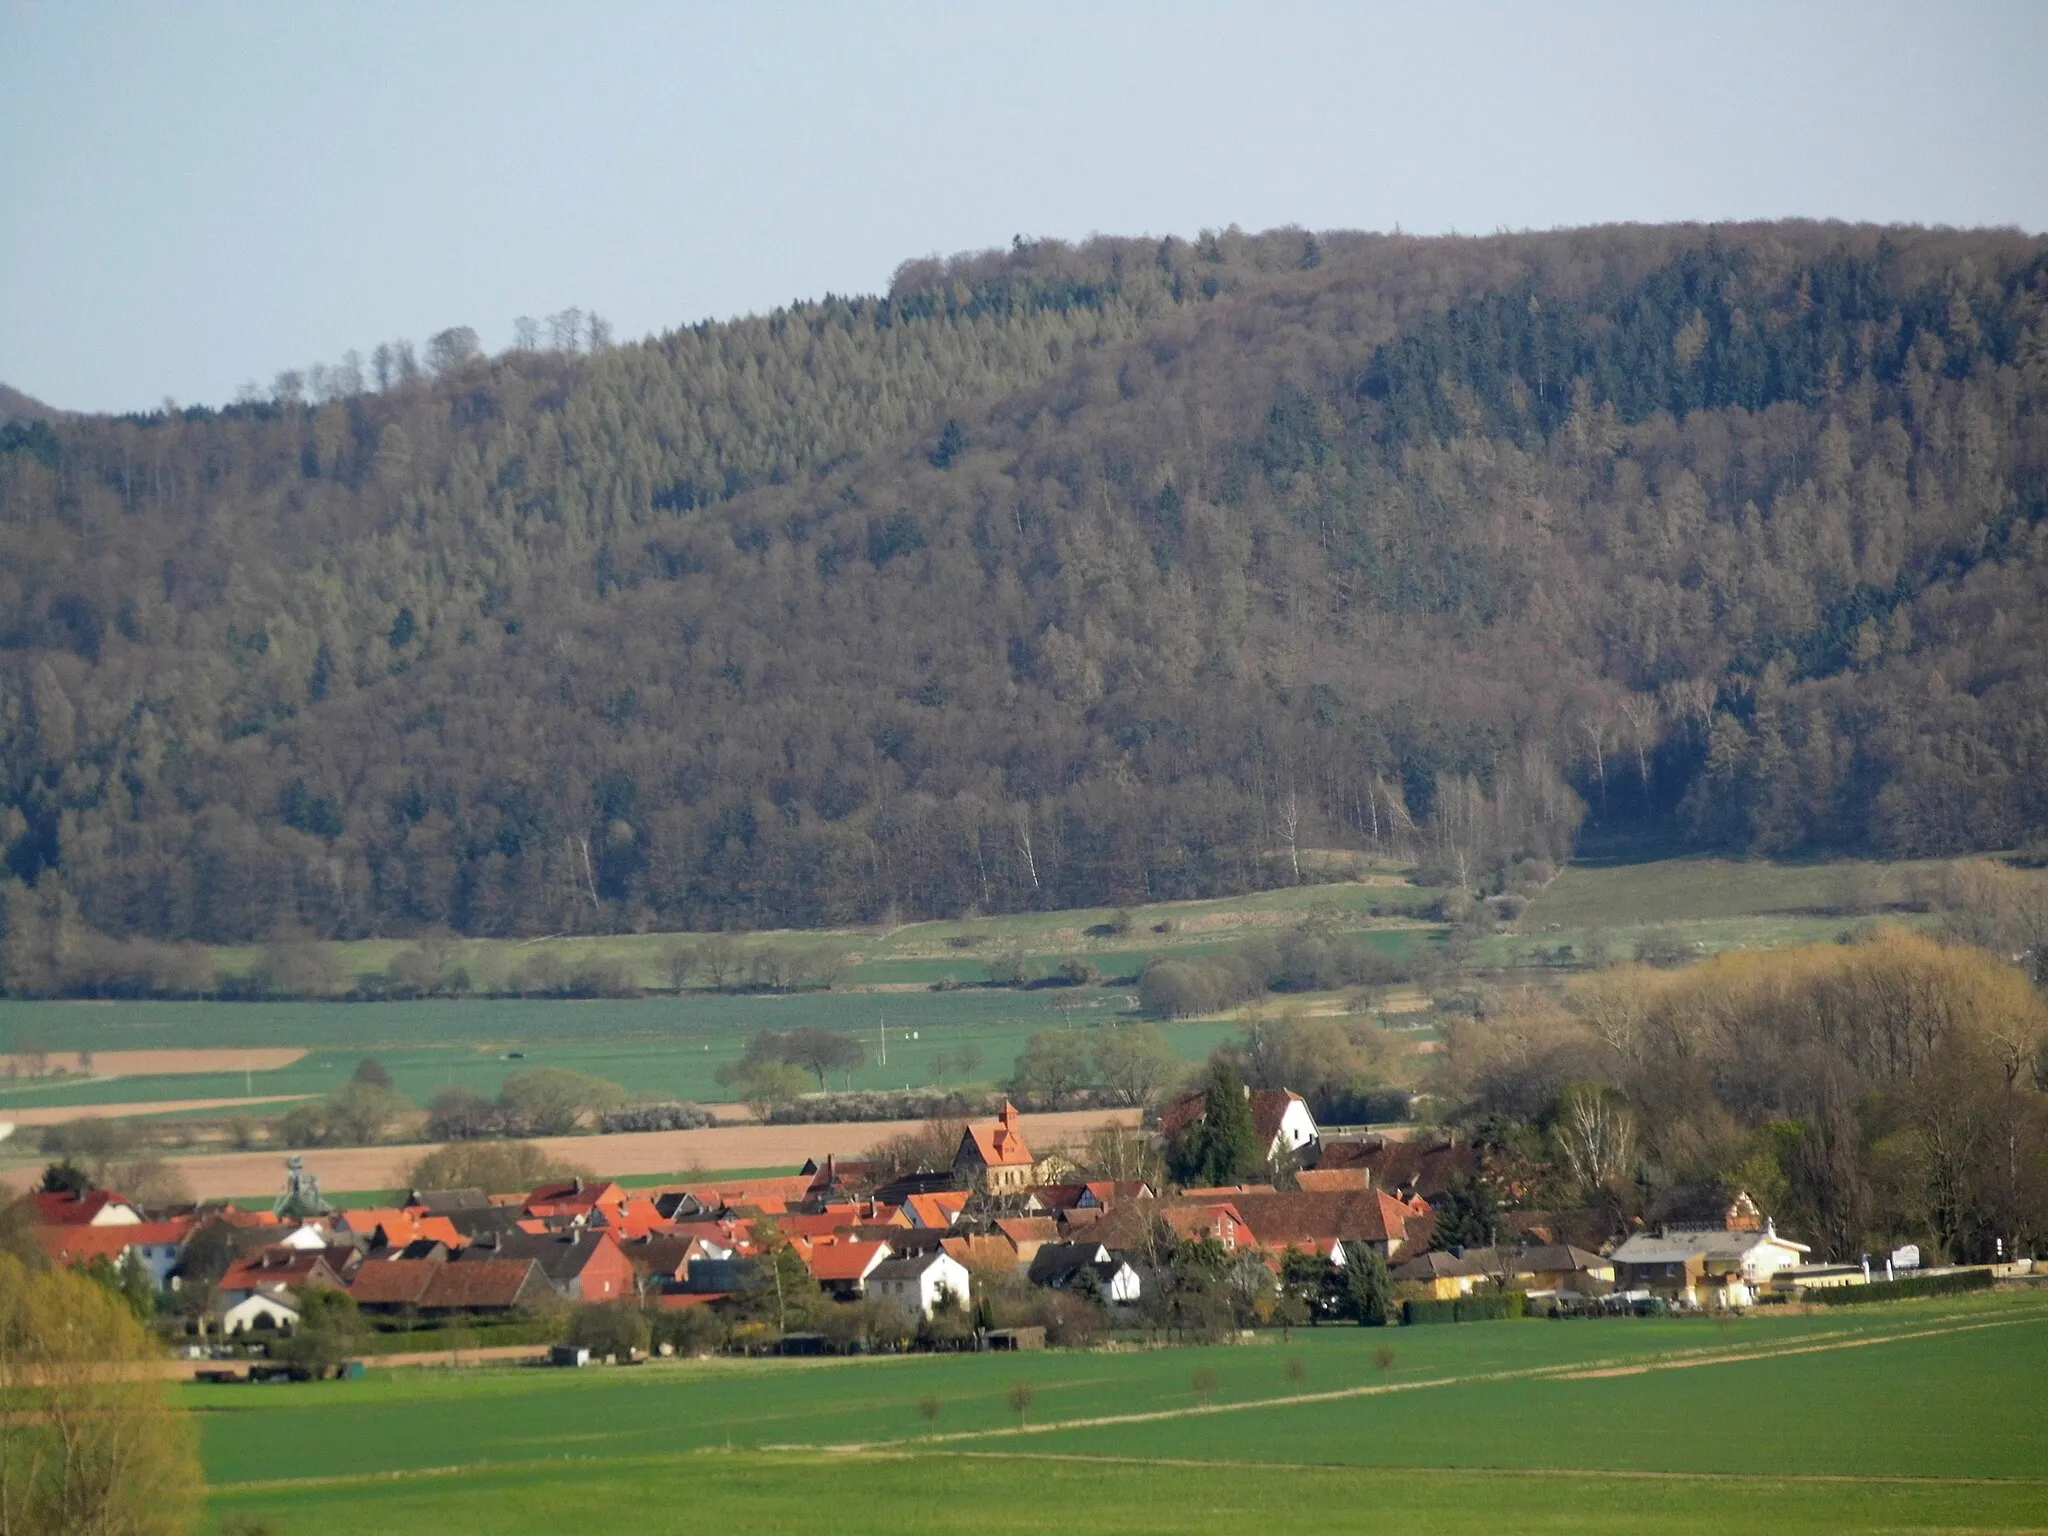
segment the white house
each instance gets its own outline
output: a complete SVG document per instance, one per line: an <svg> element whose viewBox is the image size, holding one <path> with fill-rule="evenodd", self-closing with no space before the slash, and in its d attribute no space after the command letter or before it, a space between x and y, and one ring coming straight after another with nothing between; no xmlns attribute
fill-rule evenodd
<svg viewBox="0 0 2048 1536"><path fill-rule="evenodd" d="M1768 1220L1759 1229L1677 1228L1668 1226L1655 1233L1637 1233L1625 1240L1611 1255L1616 1285L1622 1289L1662 1292L1690 1305L1716 1303L1739 1307L1750 1305L1756 1289L1785 1270L1806 1264L1809 1247L1778 1235Z"/></svg>
<svg viewBox="0 0 2048 1536"><path fill-rule="evenodd" d="M1252 1113L1255 1140L1264 1159L1271 1162L1287 1152L1299 1161L1310 1161L1303 1154L1320 1143L1320 1132L1303 1097L1287 1089L1256 1090L1245 1089ZM1205 1093L1198 1091L1186 1095L1166 1108L1161 1119L1160 1132L1169 1139L1204 1116L1206 1105Z"/></svg>
<svg viewBox="0 0 2048 1536"><path fill-rule="evenodd" d="M939 1249L927 1253L884 1261L869 1273L866 1283L866 1295L888 1302L914 1317L929 1318L942 1303L942 1298L950 1298L950 1304L963 1309L970 1304L971 1281L968 1269Z"/></svg>
<svg viewBox="0 0 2048 1536"><path fill-rule="evenodd" d="M1032 1283L1054 1289L1068 1289L1078 1281L1083 1271L1091 1271L1104 1299L1114 1303L1131 1304L1139 1300L1143 1288L1139 1274L1128 1262L1111 1254L1103 1243L1075 1242L1044 1245L1033 1260L1028 1273Z"/></svg>
<svg viewBox="0 0 2048 1536"><path fill-rule="evenodd" d="M254 1291L220 1310L219 1329L223 1337L255 1331L260 1325L286 1332L296 1327L301 1315L293 1304L289 1292L281 1287Z"/></svg>

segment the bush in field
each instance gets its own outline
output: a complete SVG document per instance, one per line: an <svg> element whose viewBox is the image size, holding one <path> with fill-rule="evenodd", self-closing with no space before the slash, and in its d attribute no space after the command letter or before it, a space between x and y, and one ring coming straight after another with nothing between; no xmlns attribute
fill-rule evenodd
<svg viewBox="0 0 2048 1536"><path fill-rule="evenodd" d="M910 1119L938 1119L959 1120L986 1112L989 1105L984 1094L936 1089L810 1095L774 1108L770 1118L776 1124L799 1124L878 1121Z"/></svg>
<svg viewBox="0 0 2048 1536"><path fill-rule="evenodd" d="M614 1356L624 1358L636 1350L644 1352L650 1345L651 1331L648 1318L635 1303L620 1302L611 1304L582 1306L572 1310L565 1339L568 1344L589 1349L595 1357Z"/></svg>
<svg viewBox="0 0 2048 1536"><path fill-rule="evenodd" d="M516 1142L470 1142L441 1147L417 1160L404 1171L403 1182L410 1188L419 1190L481 1188L492 1194L526 1192L544 1183L578 1177L595 1178L590 1169L560 1158L550 1156L534 1145Z"/></svg>
<svg viewBox="0 0 2048 1536"><path fill-rule="evenodd" d="M436 1093L429 1103L425 1134L429 1139L439 1141L471 1140L498 1136L504 1133L505 1119L503 1112L481 1091L466 1085L451 1085Z"/></svg>
<svg viewBox="0 0 2048 1536"><path fill-rule="evenodd" d="M627 1095L617 1084L563 1068L539 1068L511 1074L501 1086L498 1103L506 1118L507 1130L514 1134L542 1136L572 1134L586 1115L599 1116L619 1106Z"/></svg>
<svg viewBox="0 0 2048 1536"><path fill-rule="evenodd" d="M607 1134L634 1132L689 1130L707 1127L714 1123L714 1116L700 1104L683 1102L667 1102L634 1106L604 1113L600 1119L600 1129Z"/></svg>

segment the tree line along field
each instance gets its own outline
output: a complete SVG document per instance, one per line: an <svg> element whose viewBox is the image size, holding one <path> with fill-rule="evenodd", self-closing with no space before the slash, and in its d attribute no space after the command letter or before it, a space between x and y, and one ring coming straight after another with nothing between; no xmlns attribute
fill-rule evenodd
<svg viewBox="0 0 2048 1536"><path fill-rule="evenodd" d="M836 965L832 986L843 989L918 987L945 982L972 985L986 978L990 961L1011 953L1023 958L1036 976L1050 975L1063 960L1083 960L1107 975L1135 975L1154 956L1200 952L1247 931L1282 929L1311 919L1346 931L1383 930L1395 952L1404 947L1397 935L1421 936L1436 927L1420 917L1445 892L1414 882L1412 867L1387 864L1365 878L1273 889L1224 899L1055 910L853 929L771 931L731 937L737 956L734 980L744 984L751 959L772 948ZM475 992L514 992L537 960L556 962L569 973L598 964L616 968L625 984L650 991L674 990L669 960L677 947L704 949L716 936L700 933L641 933L532 940L452 939L442 947L445 966L466 972ZM311 943L330 983L340 990L361 976L388 973L397 958L417 945L407 938ZM260 945L200 946L217 974L235 976L256 972L264 956ZM709 966L700 963L690 975L690 989L713 989Z"/></svg>
<svg viewBox="0 0 2048 1536"><path fill-rule="evenodd" d="M1131 986L931 989L931 981L979 982L996 955L1020 955L1031 974L1046 975L1068 958L1128 976L1153 957L1210 954L1250 934L1314 922L1336 933L1363 933L1397 959L1428 962L1449 930L1410 915L1443 894L1385 873L1367 881L1296 887L1236 899L915 924L883 932L751 935L737 942L742 953L781 943L828 947L861 959L835 987L770 996L690 988L638 998L479 998L340 1003L280 1001L55 1002L0 998L0 1053L47 1049L62 1068L78 1050L303 1048L307 1054L288 1067L245 1073L228 1060L205 1072L0 1083L0 1118L9 1110L326 1094L342 1085L364 1055L374 1054L416 1104L453 1084L493 1093L510 1071L559 1066L629 1085L637 1092L714 1103L728 1096L714 1078L756 1029L816 1026L859 1032L869 1043L868 1060L846 1080L856 1090L1004 1079L1028 1036L1043 1027L1092 1025L1131 1014ZM1937 865L1838 861L1808 864L1682 859L1564 870L1508 929L1476 941L1470 964L1505 971L1572 969L1602 945L1622 959L1651 931L1688 952L1832 939L1857 912L1899 907ZM705 936L647 934L517 945L504 941L457 941L449 956L483 986L494 985L535 948L557 949L570 965L601 959L625 965L635 984L666 991L666 954ZM323 945L339 973L385 966L410 943L385 940ZM1168 1026L1177 1056L1195 1062L1231 1033L1229 1024L1208 1021ZM257 951L217 951L224 971L255 963ZM971 1074L958 1067L966 1048L980 1054ZM1893 911L1889 920L1928 921Z"/></svg>
<svg viewBox="0 0 2048 1536"><path fill-rule="evenodd" d="M1701 1530L1770 1519L1773 1529L2017 1528L2048 1522L2048 1391L2036 1366L2048 1341L2048 1297L1999 1296L1737 1320L1621 1320L1376 1330L1336 1326L1206 1348L855 1360L657 1363L641 1369L394 1371L351 1383L181 1389L199 1416L217 1518L268 1521L283 1536L339 1522L371 1533L445 1521L500 1536L555 1530L568 1513L590 1533L638 1531L685 1486L693 1523L765 1532L828 1499L835 1531L956 1530L970 1505L977 1529L1041 1530L1049 1508L1077 1528L1189 1532L1240 1530L1251 1511L1286 1507L1292 1529L1351 1530L1393 1514L1422 1529ZM1011 1393L1029 1387L1022 1434Z"/></svg>

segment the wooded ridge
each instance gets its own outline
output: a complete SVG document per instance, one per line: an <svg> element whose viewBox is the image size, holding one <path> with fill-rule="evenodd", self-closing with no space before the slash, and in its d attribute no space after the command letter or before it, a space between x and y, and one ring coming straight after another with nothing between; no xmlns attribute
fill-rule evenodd
<svg viewBox="0 0 2048 1536"><path fill-rule="evenodd" d="M1058 244L904 266L885 296L826 300L620 346L576 332L486 358L460 329L434 338L426 368L395 347L237 405L116 418L10 411L0 433L0 843L16 986L79 928L168 939L786 926L1214 895L1299 878L1304 850L1399 851L1477 890L1534 879L1567 857L1589 814L1613 835L1763 853L1823 848L1917 855L2016 845L2048 829L2048 242L2016 234L1790 223L1436 239L1297 231Z"/></svg>

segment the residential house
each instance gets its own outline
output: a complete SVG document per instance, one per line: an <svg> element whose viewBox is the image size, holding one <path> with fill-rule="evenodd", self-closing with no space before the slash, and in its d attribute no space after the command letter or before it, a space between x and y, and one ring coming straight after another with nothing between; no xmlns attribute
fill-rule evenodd
<svg viewBox="0 0 2048 1536"><path fill-rule="evenodd" d="M797 1246L813 1276L827 1292L843 1300L855 1299L864 1294L870 1276L893 1255L890 1245L885 1242L823 1237L807 1243L799 1241Z"/></svg>
<svg viewBox="0 0 2048 1536"><path fill-rule="evenodd" d="M1106 1246L1098 1242L1048 1244L1039 1250L1030 1267L1029 1278L1033 1284L1051 1289L1066 1290L1081 1282L1083 1274L1091 1275L1103 1299L1120 1304L1132 1304L1139 1300L1142 1289L1139 1273L1126 1261L1112 1255Z"/></svg>
<svg viewBox="0 0 2048 1536"><path fill-rule="evenodd" d="M930 1229L949 1229L955 1225L965 1207L969 1197L965 1191L944 1191L927 1193L913 1193L906 1196L901 1206L914 1226Z"/></svg>
<svg viewBox="0 0 2048 1536"><path fill-rule="evenodd" d="M1289 1090L1256 1090L1244 1089L1251 1106L1256 1145L1263 1160L1271 1163L1286 1155L1301 1163L1312 1164L1318 1161L1321 1135L1304 1098ZM1205 1111L1206 1095L1199 1091L1184 1095L1162 1112L1160 1133L1170 1139L1201 1119Z"/></svg>
<svg viewBox="0 0 2048 1536"><path fill-rule="evenodd" d="M301 1314L291 1293L281 1286L250 1292L231 1302L223 1298L217 1304L217 1328L223 1338L254 1332L289 1332L299 1324Z"/></svg>
<svg viewBox="0 0 2048 1536"><path fill-rule="evenodd" d="M1614 1250L1611 1259L1618 1289L1648 1291L1691 1305L1747 1306L1758 1289L1784 1270L1805 1264L1809 1247L1778 1235L1772 1222L1758 1214L1746 1195L1740 1195L1724 1209L1720 1225L1695 1227L1668 1223L1652 1231L1636 1232Z"/></svg>
<svg viewBox="0 0 2048 1536"><path fill-rule="evenodd" d="M1446 1138L1399 1140L1377 1135L1334 1138L1325 1143L1317 1170L1323 1174L1335 1170L1365 1173L1371 1186L1403 1198L1419 1196L1434 1206L1455 1180L1474 1180L1482 1170L1479 1152L1470 1143Z"/></svg>
<svg viewBox="0 0 2048 1536"><path fill-rule="evenodd" d="M1021 1117L1013 1104L1006 1100L994 1125L969 1125L964 1131L953 1162L953 1176L972 1187L999 1193L1021 1191L1034 1182L1037 1162L1020 1132Z"/></svg>
<svg viewBox="0 0 2048 1536"><path fill-rule="evenodd" d="M1461 1255L1432 1249L1392 1268L1390 1273L1395 1282L1421 1286L1430 1300L1449 1300L1469 1295L1487 1279L1486 1271L1480 1264Z"/></svg>
<svg viewBox="0 0 2048 1536"><path fill-rule="evenodd" d="M499 1260L530 1260L536 1262L557 1294L573 1302L600 1303L633 1297L637 1290L633 1266L612 1232L584 1230L530 1232L516 1231L479 1236L453 1256L451 1262L466 1263Z"/></svg>
<svg viewBox="0 0 2048 1536"><path fill-rule="evenodd" d="M230 1265L216 1286L217 1294L227 1302L240 1301L258 1292L272 1290L347 1289L341 1274L330 1262L327 1249L300 1251L276 1244Z"/></svg>
<svg viewBox="0 0 2048 1536"><path fill-rule="evenodd" d="M1370 1247L1393 1264L1412 1252L1408 1223L1414 1214L1405 1203L1379 1190L1293 1191L1253 1190L1231 1196L1232 1206L1257 1237L1257 1245L1273 1252L1292 1246L1309 1252L1317 1243L1339 1242L1347 1248Z"/></svg>
<svg viewBox="0 0 2048 1536"><path fill-rule="evenodd" d="M118 1270L133 1256L139 1259L157 1289L167 1289L183 1248L196 1222L190 1215L158 1221L114 1222L102 1226L89 1223L37 1227L31 1230L35 1241L52 1263L80 1267L101 1258Z"/></svg>
<svg viewBox="0 0 2048 1536"><path fill-rule="evenodd" d="M410 1311L425 1317L455 1313L497 1313L541 1307L554 1293L540 1266L532 1260L494 1259L455 1264L446 1261L400 1260L362 1265L348 1289L362 1311L388 1314Z"/></svg>
<svg viewBox="0 0 2048 1536"><path fill-rule="evenodd" d="M38 1224L45 1226L88 1226L97 1227L141 1224L146 1219L142 1211L125 1197L109 1191L92 1190L81 1194L66 1191L33 1193L30 1197Z"/></svg>
<svg viewBox="0 0 2048 1536"><path fill-rule="evenodd" d="M867 1280L867 1294L917 1318L930 1318L941 1306L969 1307L971 1299L971 1278L967 1269L943 1250L902 1258L892 1258L874 1268Z"/></svg>

